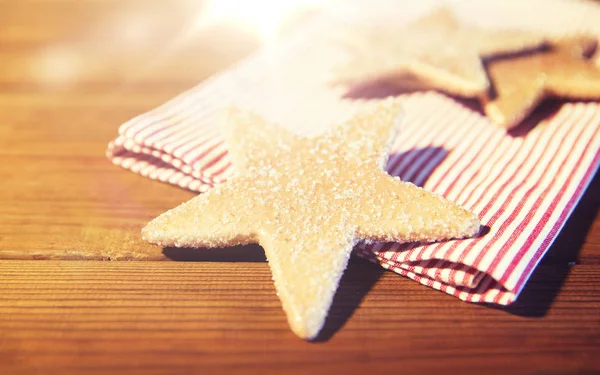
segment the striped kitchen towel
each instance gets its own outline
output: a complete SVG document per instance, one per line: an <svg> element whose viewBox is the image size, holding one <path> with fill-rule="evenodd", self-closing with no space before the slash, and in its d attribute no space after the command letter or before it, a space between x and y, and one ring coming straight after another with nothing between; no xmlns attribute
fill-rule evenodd
<svg viewBox="0 0 600 375"><path fill-rule="evenodd" d="M286 38L266 45L250 57L161 106L122 124L118 136L109 146L107 153L112 162L144 176L198 192L204 192L229 178L234 171L221 137L218 120L221 109L232 105L255 112L300 134L313 135L350 117L366 105L389 95L399 95L403 104L403 123L387 165L388 172L438 193L478 214L486 230L478 238L430 244L392 244L358 245L358 254L404 276L467 301L509 304L515 300L539 261L554 240L595 173L600 161L600 102L570 102L561 104L548 113L539 112L528 120L519 133L509 134L494 125L469 103L433 91L403 94L379 85L351 90L330 86L332 68L348 58L343 48L323 36L345 27L388 22L407 22L431 9L438 2L399 2L388 0L373 0L366 6L358 2L345 2L343 8L329 7ZM590 3L543 0L543 12L539 12L542 1L506 2L465 1L451 4L460 17L485 27L525 28L562 36L584 31L600 36L600 9Z"/></svg>

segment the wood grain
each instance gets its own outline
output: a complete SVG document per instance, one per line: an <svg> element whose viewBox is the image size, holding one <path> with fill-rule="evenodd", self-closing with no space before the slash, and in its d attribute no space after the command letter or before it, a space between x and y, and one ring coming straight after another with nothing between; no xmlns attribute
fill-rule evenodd
<svg viewBox="0 0 600 375"><path fill-rule="evenodd" d="M600 348L600 292L596 286L600 281L600 266L576 266L572 268L565 284L547 312L535 309L560 279L557 266L543 266L529 285L520 306L510 311L457 302L454 298L394 275L362 260L352 261L344 278L326 327L323 342L310 344L298 339L290 332L274 290L266 263L127 262L0 261L0 273L7 277L1 286L0 313L1 348L4 369L36 370L43 369L58 373L76 373L87 369L102 372L147 370L151 373L185 373L190 370L226 373L258 372L270 374L287 370L291 372L325 374L341 369L351 373L382 370L406 373L468 372L497 373L568 373L581 370L600 371L597 355Z"/></svg>
<svg viewBox="0 0 600 375"><path fill-rule="evenodd" d="M141 241L139 231L148 220L194 195L189 192L146 179L111 165L104 156L105 148L123 122L158 105L244 57L261 44L256 32L224 22L193 31L206 2L186 0L0 0L0 233L0 374L138 373L159 374L219 373L283 373L471 373L560 374L600 372L600 287L600 218L598 214L600 179L598 175L516 304L506 309L464 303L355 258L351 261L320 342L309 344L298 339L288 330L261 247L232 248L214 252L156 248Z"/></svg>
<svg viewBox="0 0 600 375"><path fill-rule="evenodd" d="M164 259L160 249L143 243L138 235L141 227L160 212L192 197L191 193L145 180L110 164L104 155L108 142L116 136L119 125L134 116L155 107L251 52L260 43L255 35L241 31L230 25L216 24L196 34L189 31L203 6L202 2L178 1L167 3L159 1L81 1L67 0L45 1L28 0L3 2L0 14L0 119L0 176L4 182L0 186L0 258L16 259Z"/></svg>

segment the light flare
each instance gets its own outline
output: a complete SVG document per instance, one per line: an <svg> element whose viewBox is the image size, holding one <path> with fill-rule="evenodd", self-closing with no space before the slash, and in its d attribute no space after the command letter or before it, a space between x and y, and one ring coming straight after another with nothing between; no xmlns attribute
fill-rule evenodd
<svg viewBox="0 0 600 375"><path fill-rule="evenodd" d="M252 1L238 0L209 0L198 21L200 26L207 25L218 22L231 22L245 26L249 26L253 29L264 39L270 39L274 37L284 25L285 21L295 13L305 11L317 9L321 7L324 0L256 0Z"/></svg>
<svg viewBox="0 0 600 375"><path fill-rule="evenodd" d="M33 78L40 83L48 83L64 85L69 85L74 83L78 80L83 68L83 61L78 51L71 47L63 46L51 46L40 51L37 57L30 61L29 71Z"/></svg>

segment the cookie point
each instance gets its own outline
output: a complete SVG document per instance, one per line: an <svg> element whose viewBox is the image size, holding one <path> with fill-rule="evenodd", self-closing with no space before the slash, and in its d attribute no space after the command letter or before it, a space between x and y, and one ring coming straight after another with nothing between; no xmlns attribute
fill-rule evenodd
<svg viewBox="0 0 600 375"><path fill-rule="evenodd" d="M294 334L296 334L298 337L307 341L311 341L315 339L318 335L323 325L324 317L319 324L315 324L308 319L297 319L293 321L289 321L290 327Z"/></svg>
<svg viewBox="0 0 600 375"><path fill-rule="evenodd" d="M158 236L155 222L154 220L150 222L147 225L141 229L141 236L143 240L152 243L157 243Z"/></svg>

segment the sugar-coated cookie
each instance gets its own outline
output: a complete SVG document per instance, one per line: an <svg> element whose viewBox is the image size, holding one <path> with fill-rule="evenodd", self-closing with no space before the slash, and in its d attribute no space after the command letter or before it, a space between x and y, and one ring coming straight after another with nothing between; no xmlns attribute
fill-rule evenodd
<svg viewBox="0 0 600 375"><path fill-rule="evenodd" d="M161 215L149 223L141 232L145 240L163 246L194 247L221 247L253 243L263 245L271 269L276 289L292 330L305 340L315 338L323 326L341 277L353 247L359 241L432 241L473 236L478 233L480 224L476 215L424 189L390 176L383 169L400 123L400 109L397 100L386 100L365 112L319 136L312 138L299 137L252 114L232 109L224 123L228 148L238 174L229 181Z"/></svg>
<svg viewBox="0 0 600 375"><path fill-rule="evenodd" d="M467 97L475 97L485 94L489 88L489 82L481 58L539 48L544 44L544 37L533 33L517 30L495 30L481 29L471 26L461 25L448 8L440 8L403 27L363 30L358 33L349 32L342 43L346 46L351 57L348 62L335 68L333 72L333 83L354 83L377 79L402 80L407 75L413 75L430 87L456 95Z"/></svg>
<svg viewBox="0 0 600 375"><path fill-rule="evenodd" d="M508 129L515 127L536 108L541 101L549 96L570 99L600 99L600 68L588 57L597 48L597 40L592 37L574 37L555 42L543 51L506 58L491 60L488 65L488 71L494 87L491 97L486 96L482 97L482 105L487 116L495 123Z"/></svg>

